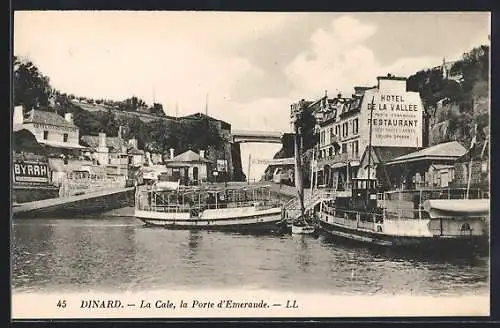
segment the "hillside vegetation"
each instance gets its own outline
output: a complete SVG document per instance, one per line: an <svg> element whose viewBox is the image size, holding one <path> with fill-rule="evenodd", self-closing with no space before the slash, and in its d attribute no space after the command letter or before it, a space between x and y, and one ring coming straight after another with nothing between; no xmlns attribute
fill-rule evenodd
<svg viewBox="0 0 500 328"><path fill-rule="evenodd" d="M439 143L456 140L466 147L470 146L474 133L474 128L477 124L477 132L476 136L477 146L473 152L473 156L478 156L489 133L489 123L490 119L489 110L489 46L480 46L463 55L462 59L452 64L448 72L444 74L441 67L429 70L422 70L408 78L408 91L415 91L420 93L430 125L429 144L433 145Z"/></svg>
<svg viewBox="0 0 500 328"><path fill-rule="evenodd" d="M30 61L24 61L14 56L14 106L23 106L25 114L34 109L56 112L61 115L68 113L73 113L74 124L80 128L80 135L96 135L100 132L104 132L109 136L118 136L119 125L124 127L124 138L136 138L140 148L150 151L166 153L170 147L176 149L176 153L189 149L196 150L212 148L217 149L222 148L223 140L207 118L179 121L165 117L162 104L155 103L150 107L142 100L134 96L122 101L116 101L101 99L95 100L85 97L78 97L74 95L63 93L53 88L50 84L50 79L42 74L36 66ZM148 121L140 120L143 114L148 114ZM117 115L120 113L135 113L139 115ZM98 110L92 111L86 110L89 106Z"/></svg>

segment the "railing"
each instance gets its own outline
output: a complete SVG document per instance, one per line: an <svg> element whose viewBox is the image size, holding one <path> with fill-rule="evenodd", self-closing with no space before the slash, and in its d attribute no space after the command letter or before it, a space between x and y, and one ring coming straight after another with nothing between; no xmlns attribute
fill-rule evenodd
<svg viewBox="0 0 500 328"><path fill-rule="evenodd" d="M175 212L185 212L194 209L200 210L211 209L231 208L254 207L260 210L277 207L281 207L281 204L277 200L261 199L256 199L240 201L236 200L220 200L215 203L207 203L205 199L196 201L196 200L191 203L186 199L181 201L177 197L171 202L152 190L138 188L135 195L136 207L141 210L156 211L165 211L164 208L175 208Z"/></svg>
<svg viewBox="0 0 500 328"><path fill-rule="evenodd" d="M397 200L414 201L417 195L420 202L430 199L466 199L467 193L467 188L423 188L416 190L411 190L389 191L384 193L384 200ZM485 190L478 188L469 188L468 199L474 199L489 198L489 192Z"/></svg>
<svg viewBox="0 0 500 328"><path fill-rule="evenodd" d="M350 160L357 160L361 159L359 154L345 153L340 153L342 154L331 155L333 156L327 156L320 158L318 158L318 164L326 164L324 163L330 164L341 163L346 162Z"/></svg>
<svg viewBox="0 0 500 328"><path fill-rule="evenodd" d="M382 213L365 212L361 211L349 210L337 208L332 207L327 205L323 205L322 211L335 217L336 217L337 221L340 220L346 225L353 226L352 222L357 222L354 226L367 229L371 229L375 228L375 224L383 223L384 214Z"/></svg>
<svg viewBox="0 0 500 328"><path fill-rule="evenodd" d="M126 182L126 178L123 176L117 176L115 177L111 177L101 178L97 177L79 178L66 178L60 181L59 197L67 197L86 193L104 189L116 188L120 188L125 187Z"/></svg>

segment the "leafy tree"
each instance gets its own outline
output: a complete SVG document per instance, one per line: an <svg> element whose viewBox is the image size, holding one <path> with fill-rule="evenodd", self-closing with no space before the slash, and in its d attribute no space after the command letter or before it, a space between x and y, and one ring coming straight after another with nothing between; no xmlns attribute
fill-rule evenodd
<svg viewBox="0 0 500 328"><path fill-rule="evenodd" d="M30 61L24 61L15 56L14 59L14 75L13 79L14 99L14 106L23 105L24 110L28 111L32 109L46 108L49 103L49 96L52 90L49 79L48 77L42 75L36 66Z"/></svg>

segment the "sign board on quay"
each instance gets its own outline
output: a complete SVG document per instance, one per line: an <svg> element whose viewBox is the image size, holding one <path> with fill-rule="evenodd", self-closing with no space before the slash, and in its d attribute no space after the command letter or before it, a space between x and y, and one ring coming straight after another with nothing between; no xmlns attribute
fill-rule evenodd
<svg viewBox="0 0 500 328"><path fill-rule="evenodd" d="M47 163L34 162L28 161L16 161L13 168L14 178L14 182L42 183L49 183L49 171Z"/></svg>

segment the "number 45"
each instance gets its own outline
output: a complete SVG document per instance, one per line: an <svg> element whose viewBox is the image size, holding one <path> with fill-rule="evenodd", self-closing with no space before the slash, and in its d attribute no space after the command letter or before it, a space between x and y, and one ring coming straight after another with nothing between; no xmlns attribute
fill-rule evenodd
<svg viewBox="0 0 500 328"><path fill-rule="evenodd" d="M57 307L64 308L66 307L66 300L59 300L57 304Z"/></svg>

